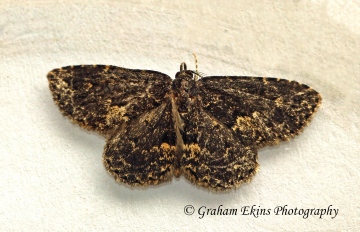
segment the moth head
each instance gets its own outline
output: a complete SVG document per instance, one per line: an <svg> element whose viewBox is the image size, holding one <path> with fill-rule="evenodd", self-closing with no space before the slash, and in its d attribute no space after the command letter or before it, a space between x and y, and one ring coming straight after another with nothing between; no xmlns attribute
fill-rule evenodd
<svg viewBox="0 0 360 232"><path fill-rule="evenodd" d="M195 79L195 80L197 79L197 75L198 75L195 71L191 70L187 70L187 66L185 62L181 63L180 68L180 72L177 72L175 77L177 80L177 78L190 80Z"/></svg>

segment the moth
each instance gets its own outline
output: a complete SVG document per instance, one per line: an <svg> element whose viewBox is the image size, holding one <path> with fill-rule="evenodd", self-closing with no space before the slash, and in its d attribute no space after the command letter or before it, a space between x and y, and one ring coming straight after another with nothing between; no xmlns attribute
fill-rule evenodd
<svg viewBox="0 0 360 232"><path fill-rule="evenodd" d="M103 154L103 162L107 170L117 181L133 186L141 186L156 185L183 175L194 184L215 190L225 190L238 187L243 183L250 181L258 169L257 152L259 148L286 140L298 134L307 124L322 101L319 93L305 84L277 78L238 76L210 76L197 79L199 75L196 71L188 70L183 62L173 81L168 75L155 71L130 69L106 65L92 65L68 66L50 71L47 76L53 98L63 114L73 122L88 130L97 132L107 139Z"/></svg>

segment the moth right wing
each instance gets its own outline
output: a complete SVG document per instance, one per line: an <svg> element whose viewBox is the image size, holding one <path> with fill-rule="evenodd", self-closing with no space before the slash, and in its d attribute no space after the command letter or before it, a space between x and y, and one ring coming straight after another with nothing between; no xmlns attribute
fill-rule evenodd
<svg viewBox="0 0 360 232"><path fill-rule="evenodd" d="M250 181L258 169L257 156L257 151L251 147L247 147L242 144L237 137L235 137L231 130L216 119L204 111L199 105L195 104L189 113L182 115L182 120L184 124L182 135L184 146L181 162L182 171L187 179L196 184L203 187L208 187L214 190L225 190L240 186L242 183Z"/></svg>
<svg viewBox="0 0 360 232"><path fill-rule="evenodd" d="M138 117L144 113L160 106L171 87L171 78L167 75L159 72L147 70L135 70L122 68L114 66L96 65L82 65L80 66L70 66L52 70L47 75L51 92L54 100L59 107L63 114L82 127L86 129L96 131L103 135L108 135L112 133L123 123Z"/></svg>
<svg viewBox="0 0 360 232"><path fill-rule="evenodd" d="M274 144L282 140L286 140L298 134L305 126L321 103L321 97L319 93L308 86L295 81L291 81L283 79L275 78L249 77L243 76L217 77L216 76L203 78L198 81L199 89L204 111L211 115L232 130L235 135L239 138L244 145L256 148L262 147L269 144Z"/></svg>

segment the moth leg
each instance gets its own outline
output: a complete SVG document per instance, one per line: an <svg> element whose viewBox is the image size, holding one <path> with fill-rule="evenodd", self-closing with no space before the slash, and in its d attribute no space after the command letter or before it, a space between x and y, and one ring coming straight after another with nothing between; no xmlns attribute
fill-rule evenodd
<svg viewBox="0 0 360 232"><path fill-rule="evenodd" d="M171 105L170 100L164 102L161 106L150 112L144 114L137 119L129 121L120 131L110 138L107 142L103 156L103 162L108 172L115 178L117 182L122 182L134 186L141 186L154 185L171 180L173 173L175 156L176 138L171 112Z"/></svg>

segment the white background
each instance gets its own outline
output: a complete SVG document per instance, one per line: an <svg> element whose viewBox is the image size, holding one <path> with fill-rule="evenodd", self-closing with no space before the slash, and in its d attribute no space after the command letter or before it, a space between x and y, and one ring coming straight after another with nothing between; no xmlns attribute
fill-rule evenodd
<svg viewBox="0 0 360 232"><path fill-rule="evenodd" d="M190 1L16 1L0 0L0 226L2 230L111 231L147 229L155 231L161 229L182 231L186 230L291 231L331 231L344 230L355 231L360 228L359 188L360 100L360 2L353 0L315 1L308 0L278 1ZM116 183L106 172L102 164L102 150L106 140L100 136L83 130L61 115L51 96L46 77L48 71L62 66L81 64L109 64L124 67L157 70L173 77L184 60L190 69L196 68L192 52L197 54L200 72L210 75L239 75L272 76L296 80L311 86L323 95L323 103L308 127L296 139L259 150L260 170L252 182L228 193L213 193L190 184L184 178L174 179L171 183L144 189L133 189ZM191 216L184 215L184 206L190 204L197 210L200 206L232 208L255 205L271 210L271 216L206 216L200 220L197 212ZM275 216L272 210L279 205L286 205L290 208L339 208L337 218L312 216L304 220L301 216Z"/></svg>

